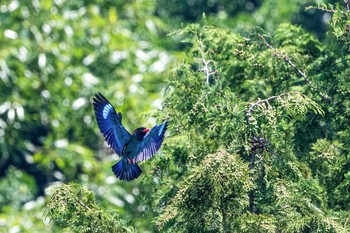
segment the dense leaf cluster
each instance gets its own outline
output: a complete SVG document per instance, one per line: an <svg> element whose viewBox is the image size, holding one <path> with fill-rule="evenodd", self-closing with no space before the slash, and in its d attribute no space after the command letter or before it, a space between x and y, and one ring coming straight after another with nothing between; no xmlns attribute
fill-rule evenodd
<svg viewBox="0 0 350 233"><path fill-rule="evenodd" d="M350 215L350 124L350 81L349 30L350 20L349 3L323 4L304 8L304 0L282 1L273 0L257 1L161 1L31 1L15 1L1 1L0 69L0 229L9 232L136 232L348 232ZM116 156L104 145L93 116L91 97L95 92L103 92L123 115L123 123L129 131L142 124L148 126L163 118L170 118L169 131L162 149L149 163L141 165L144 173L138 180L129 183L118 181L110 170ZM319 21L301 20L312 17ZM317 32L317 37L304 28ZM166 36L173 26L177 28ZM162 111L157 110L162 101Z"/></svg>
<svg viewBox="0 0 350 233"><path fill-rule="evenodd" d="M190 175L183 182L179 184L180 188L171 203L157 219L157 223L159 227L168 231L182 232L185 228L188 232L201 230L207 232L221 232L224 230L234 229L234 223L231 219L239 219L249 204L247 193L252 187L250 180L248 167L239 157L223 151L219 151L214 154L207 155L200 165L193 168Z"/></svg>
<svg viewBox="0 0 350 233"><path fill-rule="evenodd" d="M47 206L47 215L50 216L50 220L55 222L56 225L60 227L68 227L76 232L116 232L120 233L125 232L135 232L135 230L131 227L126 226L126 223L119 218L115 213L109 213L97 205L92 193L84 189L79 185L75 184L68 185L63 185L53 191L51 195L49 203Z"/></svg>

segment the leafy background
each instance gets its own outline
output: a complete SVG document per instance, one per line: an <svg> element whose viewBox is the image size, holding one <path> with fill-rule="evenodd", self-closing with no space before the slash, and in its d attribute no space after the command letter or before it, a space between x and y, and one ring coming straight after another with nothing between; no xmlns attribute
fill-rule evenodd
<svg viewBox="0 0 350 233"><path fill-rule="evenodd" d="M0 232L260 232L349 232L350 191L349 120L350 115L349 88L350 15L345 0L319 2L308 0L170 1L161 0L109 1L46 1L2 0L0 6ZM117 158L108 147L100 134L94 117L91 103L92 97L97 92L103 93L123 115L123 123L129 131L141 125L149 127L170 117L169 132L162 149L153 159L142 164L143 175L137 180L129 183L116 180L110 168Z"/></svg>

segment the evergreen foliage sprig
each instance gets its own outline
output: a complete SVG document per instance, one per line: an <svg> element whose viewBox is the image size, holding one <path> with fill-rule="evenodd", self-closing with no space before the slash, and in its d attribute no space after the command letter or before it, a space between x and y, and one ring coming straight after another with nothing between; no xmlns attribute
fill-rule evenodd
<svg viewBox="0 0 350 233"><path fill-rule="evenodd" d="M137 232L134 228L129 226L114 212L108 212L96 204L96 202L93 193L85 189L77 184L71 183L69 184L63 184L54 189L47 204L46 216L56 225L61 228L68 228L75 232L107 232L124 233Z"/></svg>
<svg viewBox="0 0 350 233"><path fill-rule="evenodd" d="M158 226L162 229L166 229L173 232L181 232L185 229L190 232L195 232L201 229L205 232L221 232L232 228L232 219L236 218L243 213L248 204L248 198L246 194L251 188L253 184L249 180L249 171L247 165L243 162L239 156L230 154L224 151L218 151L218 153L207 155L200 165L195 167L191 171L191 175L178 186L182 187L178 191L172 202L157 219Z"/></svg>

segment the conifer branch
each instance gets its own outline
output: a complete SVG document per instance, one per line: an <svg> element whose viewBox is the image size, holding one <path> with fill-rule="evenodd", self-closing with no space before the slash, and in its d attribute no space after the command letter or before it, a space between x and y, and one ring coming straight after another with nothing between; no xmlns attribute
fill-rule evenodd
<svg viewBox="0 0 350 233"><path fill-rule="evenodd" d="M349 0L344 0L346 10L345 11L332 9L333 7L331 6L330 5L331 9L327 8L327 5L325 4L320 4L317 6L309 6L305 8L305 12L306 11L310 9L313 9L320 10L324 12L333 13L331 14L338 12L345 16L346 16L348 12L350 14Z"/></svg>
<svg viewBox="0 0 350 233"><path fill-rule="evenodd" d="M314 86L311 81L304 72L295 65L288 56L284 54L279 52L272 46L271 46L261 34L258 34L258 36L262 39L266 46L270 48L273 51L274 55L284 60L285 61L297 71L303 78L310 87L320 95L323 99L324 100L329 101L329 97L326 95L320 92L317 87Z"/></svg>
<svg viewBox="0 0 350 233"><path fill-rule="evenodd" d="M302 95L301 93L297 92L286 92L288 93L283 93L277 96L272 96L266 99L260 100L262 99L258 98L258 101L254 103L251 103L249 109L247 111L247 115L251 115L251 114L257 106L259 106L264 103L268 106L269 110L270 109L272 108L270 102L272 100L282 98L283 96L298 95Z"/></svg>
<svg viewBox="0 0 350 233"><path fill-rule="evenodd" d="M295 64L293 63L289 57L279 52L267 42L265 38L260 34L257 35L262 39L266 46L270 48L274 53L276 56L281 58L291 65L292 67L298 71L298 72L310 86L311 85L313 84L311 82L304 72L297 68Z"/></svg>
<svg viewBox="0 0 350 233"><path fill-rule="evenodd" d="M46 216L50 221L54 222L57 227L64 229L69 228L75 232L113 232L117 233L132 232L136 232L133 227L129 226L122 220L119 217L116 213L106 211L97 204L93 195L90 191L86 190L77 184L63 184L52 191L51 197L46 206Z"/></svg>
<svg viewBox="0 0 350 233"><path fill-rule="evenodd" d="M318 6L319 7L313 6L308 6L305 10L313 9L320 10L325 12L334 13L336 12L336 10L330 9L328 9L324 7ZM340 12L343 13L344 15L344 12Z"/></svg>
<svg viewBox="0 0 350 233"><path fill-rule="evenodd" d="M252 114L257 107L261 110L267 110L268 113L272 113L275 108L272 107L270 102L274 100L279 100L280 104L282 105L284 110L285 110L290 114L296 117L299 116L303 118L308 111L311 110L315 113L323 115L324 113L321 107L316 103L306 96L299 92L286 92L288 93L283 93L279 95L273 96L266 99L262 99L258 98L258 101L254 102L255 103L250 103L249 107L245 112L245 114L247 125L250 125L254 121L254 117L252 117ZM286 99L282 98L286 96Z"/></svg>

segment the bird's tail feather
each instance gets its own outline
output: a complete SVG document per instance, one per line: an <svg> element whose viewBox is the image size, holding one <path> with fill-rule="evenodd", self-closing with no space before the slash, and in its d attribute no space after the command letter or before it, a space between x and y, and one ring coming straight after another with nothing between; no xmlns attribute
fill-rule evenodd
<svg viewBox="0 0 350 233"><path fill-rule="evenodd" d="M123 159L117 163L112 166L112 170L116 176L118 178L121 180L131 181L139 177L142 172L140 168L136 163L134 164L130 164L126 162L123 163Z"/></svg>

